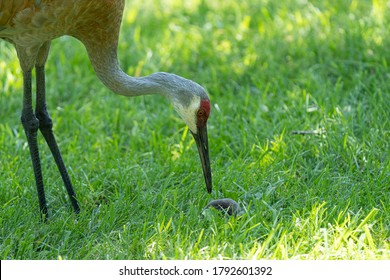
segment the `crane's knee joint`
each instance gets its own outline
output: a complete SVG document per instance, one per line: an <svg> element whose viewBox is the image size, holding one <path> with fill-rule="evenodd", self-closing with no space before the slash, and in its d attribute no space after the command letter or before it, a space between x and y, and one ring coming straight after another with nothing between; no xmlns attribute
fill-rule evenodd
<svg viewBox="0 0 390 280"><path fill-rule="evenodd" d="M29 117L23 116L22 114L21 120L23 127L26 132L33 133L37 132L37 131L39 127L39 120L33 115Z"/></svg>
<svg viewBox="0 0 390 280"><path fill-rule="evenodd" d="M47 112L40 112L42 113L37 113L36 115L39 121L39 129L43 130L48 129L52 129L53 125L53 124L52 120Z"/></svg>

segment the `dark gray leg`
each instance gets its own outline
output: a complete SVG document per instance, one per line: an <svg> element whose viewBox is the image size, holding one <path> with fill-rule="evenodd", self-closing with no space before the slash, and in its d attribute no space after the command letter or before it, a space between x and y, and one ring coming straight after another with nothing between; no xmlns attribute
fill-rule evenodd
<svg viewBox="0 0 390 280"><path fill-rule="evenodd" d="M45 82L45 71L44 66L36 66L36 83L37 87L36 106L36 116L39 121L39 129L44 137L49 147L54 158L64 183L72 204L75 213L79 213L80 210L73 187L64 163L59 149L55 139L54 134L52 129L53 125L52 120L49 115L47 111L46 105Z"/></svg>
<svg viewBox="0 0 390 280"><path fill-rule="evenodd" d="M32 100L31 77L31 70L23 72L24 84L23 108L22 113L21 120L24 128L28 143L32 161L38 195L40 210L43 220L47 221L47 214L48 214L43 182L39 153L37 139L37 133L39 126L39 120L35 116L32 107Z"/></svg>

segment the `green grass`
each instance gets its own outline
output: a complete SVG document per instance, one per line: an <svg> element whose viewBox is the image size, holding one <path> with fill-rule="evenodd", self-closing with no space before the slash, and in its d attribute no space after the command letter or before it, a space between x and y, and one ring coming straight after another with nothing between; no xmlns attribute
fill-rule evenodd
<svg viewBox="0 0 390 280"><path fill-rule="evenodd" d="M128 98L117 96L103 87L94 75L82 44L67 36L54 41L47 67L48 106L54 121L56 135L83 210L77 221L50 153L41 136L40 147L51 222L44 224L39 221L37 195L25 137L20 121L22 98L22 78L15 52L11 45L1 41L0 64L0 259L311 259L390 259L390 166L389 162L390 100L390 11L388 1L300 1L234 0L214 1L134 1L128 2L120 38L119 53L122 67L131 75L146 75L156 71L172 72L197 81L208 89L213 105L209 131L214 190L211 196L207 194L195 145L184 124L164 98L155 96ZM238 201L246 211L237 218L226 219L212 212L201 215L203 208L211 199L229 197ZM300 131L322 131L318 134L300 135L291 132Z"/></svg>

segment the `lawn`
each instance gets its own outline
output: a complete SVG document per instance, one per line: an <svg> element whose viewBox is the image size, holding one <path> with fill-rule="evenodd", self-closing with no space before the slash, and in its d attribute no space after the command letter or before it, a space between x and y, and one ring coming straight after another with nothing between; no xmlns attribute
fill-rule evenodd
<svg viewBox="0 0 390 280"><path fill-rule="evenodd" d="M386 0L359 1L355 0L308 1L302 0L271 1L261 0L233 1L134 0L127 3L120 36L119 56L122 67L129 75L140 76L159 71L171 72L193 80L207 88L212 102L212 110L208 125L209 142L214 188L212 195L207 194L195 143L186 127L167 100L159 96L128 98L109 92L96 77L81 43L69 36L53 40L47 68L48 107L54 122L54 129L82 209L78 218L72 211L69 200L49 150L40 136L39 141L50 216L48 224L40 222L37 194L26 140L20 120L22 100L22 75L13 46L0 41L0 259L390 259L390 253L390 51L390 2ZM245 211L238 217L224 217L213 211L201 212L210 200L224 197L235 199Z"/></svg>

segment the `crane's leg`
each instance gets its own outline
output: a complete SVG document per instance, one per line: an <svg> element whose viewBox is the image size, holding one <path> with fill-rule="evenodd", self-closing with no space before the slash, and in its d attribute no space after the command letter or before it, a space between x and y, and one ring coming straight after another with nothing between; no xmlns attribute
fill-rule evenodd
<svg viewBox="0 0 390 280"><path fill-rule="evenodd" d="M55 139L52 127L53 127L53 123L51 118L48 113L46 105L45 78L45 73L44 62L46 61L49 48L49 44L43 46L38 56L38 62L35 68L36 70L36 87L37 91L36 100L36 109L35 114L39 122L39 129L44 137L49 147L54 158L68 194L75 213L79 213L80 210L72 184L68 173L63 160L58 146Z"/></svg>
<svg viewBox="0 0 390 280"><path fill-rule="evenodd" d="M23 104L22 115L21 119L25 132L27 139L31 157L36 183L38 195L40 210L43 220L47 221L47 214L48 214L43 182L39 153L37 139L37 133L39 126L39 121L34 114L32 106L32 99L31 76L31 70L23 70L24 85L24 89Z"/></svg>

